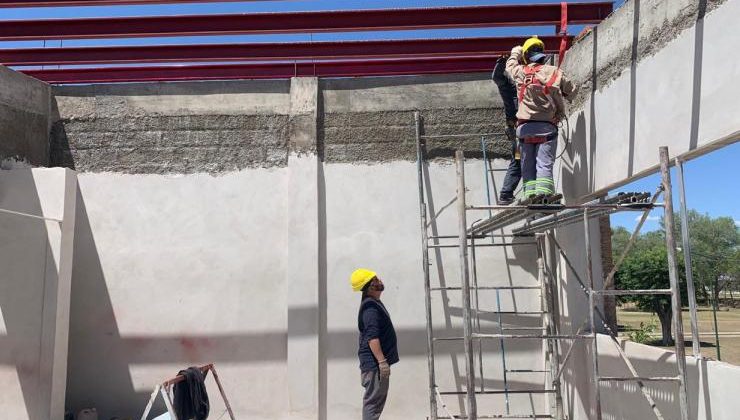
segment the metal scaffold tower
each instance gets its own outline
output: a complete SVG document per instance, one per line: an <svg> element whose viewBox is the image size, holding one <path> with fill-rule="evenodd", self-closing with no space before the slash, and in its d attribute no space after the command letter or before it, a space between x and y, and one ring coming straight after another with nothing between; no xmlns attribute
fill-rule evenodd
<svg viewBox="0 0 740 420"><path fill-rule="evenodd" d="M558 197L533 204L491 205L489 181L495 187L493 172L485 156L487 134L424 135L422 117L416 112L415 117L422 256L425 295L430 419L499 419L532 418L566 419L562 389L563 373L577 345L590 345L592 398L592 418L602 420L600 383L627 381L635 383L658 419L666 419L645 386L650 382L669 382L677 385L681 420L688 420L687 377L674 230L671 183L667 148L660 148L662 181L655 193L623 193L582 204L561 204ZM660 377L640 376L609 325L600 304L604 296L665 295L671 298L677 367L677 375ZM426 142L446 138L482 138L488 204L469 206L466 195L465 161L463 151L457 150L455 157L457 184L457 195L435 215L427 204L427 192L432 191L426 174ZM630 251L651 211L661 206L664 210L670 289L618 290L614 288L616 273ZM592 266L590 229L591 219L623 211L643 212L624 252L601 282L595 282ZM532 246L536 248L536 285L526 284L501 286L489 285L478 275L477 264L484 247L509 247ZM577 283L588 303L588 312L581 323L574 322L575 333L561 332L557 274L550 259L557 259ZM458 374L464 385L454 389L438 382L435 360L438 344L442 341L463 343L464 371ZM462 336L452 331L449 322L444 331L434 331L432 294L462 293ZM460 285L456 286L434 285L430 279L430 248L439 253L442 249L457 249L459 256ZM582 222L585 249L578 251L585 264L585 274L579 272L569 254L556 237L554 229ZM627 376L606 376L599 373L599 331L607 332L602 337L612 342L629 372ZM542 344L542 355L534 355L528 366L542 368L512 369L507 360L507 346L518 340L539 340ZM540 311L503 310L500 294L515 291L539 292ZM432 229L441 213L455 202L458 215L458 230L456 234L443 235ZM485 352L488 357L500 357L503 386L494 388L485 385L483 364ZM511 405L510 396L521 395L543 395L548 401L540 413L533 403L527 413ZM544 376L544 385L525 389L510 386L511 376L538 373ZM532 327L506 325L501 321L504 315L539 315L540 324ZM503 396L505 402L500 412L478 412L478 400L494 395ZM452 413L444 401L445 396L465 397L459 413ZM496 304L494 310L480 306L481 292L494 293ZM482 329L481 314L492 315L495 320L493 328ZM483 342L490 340L498 343L498 354L484 351ZM487 217L468 224L469 212L487 212ZM662 195L664 203L657 202Z"/></svg>

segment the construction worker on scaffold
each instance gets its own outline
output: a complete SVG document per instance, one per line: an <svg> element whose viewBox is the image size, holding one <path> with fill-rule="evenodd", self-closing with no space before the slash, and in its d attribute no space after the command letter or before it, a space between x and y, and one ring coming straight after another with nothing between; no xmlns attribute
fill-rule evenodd
<svg viewBox="0 0 740 420"><path fill-rule="evenodd" d="M552 196L555 192L553 169L556 154L558 134L558 123L565 115L564 98L571 97L574 92L573 84L567 79L562 70L553 65L545 64L548 56L544 53L545 47L544 42L535 36L530 38L521 46L514 46L506 63L506 70L516 84L518 97L517 122L516 134L519 141L521 157L521 166L525 201L534 201L539 197Z"/></svg>

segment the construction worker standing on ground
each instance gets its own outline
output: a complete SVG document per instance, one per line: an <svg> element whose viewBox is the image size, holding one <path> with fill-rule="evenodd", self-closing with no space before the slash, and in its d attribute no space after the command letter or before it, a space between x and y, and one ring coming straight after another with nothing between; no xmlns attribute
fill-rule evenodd
<svg viewBox="0 0 740 420"><path fill-rule="evenodd" d="M572 95L574 90L572 84L558 67L552 65L544 64L547 57L544 53L545 45L539 38L531 37L521 46L514 47L506 63L506 70L516 83L518 92L517 131L521 154L522 177L524 182L524 198L533 198L540 195L545 196L554 194L555 190L553 175L553 167L556 154L558 131L557 124L565 115L564 99Z"/></svg>
<svg viewBox="0 0 740 420"><path fill-rule="evenodd" d="M383 283L374 271L360 268L354 271L351 276L351 285L354 291L362 291L362 297L358 317L358 328L360 333L358 354L360 363L361 377L361 383L364 389L362 420L376 420L380 419L386 400L389 388L390 366L399 361L395 331L389 313L381 301L380 297L384 289Z"/></svg>

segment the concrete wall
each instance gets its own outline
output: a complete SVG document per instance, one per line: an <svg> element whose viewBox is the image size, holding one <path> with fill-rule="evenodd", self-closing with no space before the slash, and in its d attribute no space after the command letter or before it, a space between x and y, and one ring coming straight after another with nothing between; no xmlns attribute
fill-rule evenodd
<svg viewBox="0 0 740 420"><path fill-rule="evenodd" d="M0 66L0 162L7 164L18 161L40 166L49 164L49 145L50 87L45 83Z"/></svg>
<svg viewBox="0 0 740 420"><path fill-rule="evenodd" d="M736 397L737 385L740 380L740 367L725 363L687 357L687 366L689 406L689 418L700 420L728 420L736 418L740 407L740 403ZM651 408L634 382L612 382L603 384L601 393L604 418L619 420L650 418L654 417ZM626 341L620 344L642 376L676 376L675 353L657 348ZM648 391L655 401L665 418L680 418L677 385L673 384L652 382L645 385ZM612 376L630 376L618 354L615 345L608 337L599 336L599 367L602 374ZM581 411L574 418L593 418Z"/></svg>
<svg viewBox="0 0 740 420"><path fill-rule="evenodd" d="M484 75L324 80L307 79L280 82L185 83L56 88L52 161L80 170L72 304L67 405L72 410L96 406L102 418L139 415L154 384L188 365L215 361L238 416L253 418L358 418L362 391L356 354L356 314L359 298L348 286L349 273L360 265L377 269L388 285L386 301L398 329L402 362L394 370L393 392L384 419L420 418L427 414L426 343L418 213L413 110L421 110L426 134L496 132L488 152L504 156L508 145L501 132L502 113L493 83ZM514 249L484 248L479 257L481 284L532 283L534 249L525 244ZM428 144L432 157L443 157L424 170L430 181L430 212L437 212L455 193L455 171L448 156L460 146L471 156L481 155L479 136ZM463 349L459 343L440 345L437 363L440 386L448 390L462 390ZM461 315L459 292L434 297L436 328L460 334ZM459 284L458 260L453 248L434 253L434 283ZM523 368L541 358L539 342L511 346L509 360ZM469 161L470 201L485 203L483 168L480 160ZM486 345L485 386L500 386L501 362L494 343ZM502 295L502 308L538 309L538 293ZM456 214L450 208L433 227L440 233L456 234ZM541 375L513 380L517 386L540 387ZM505 319L510 324L532 326L538 319L531 316ZM512 403L526 411L541 400L514 399ZM500 397L481 399L482 410L504 402ZM481 307L494 309L494 296L481 296ZM213 413L220 413L219 399L212 388ZM494 319L491 315L483 317L483 328L491 330ZM463 401L454 398L447 401L454 412Z"/></svg>
<svg viewBox="0 0 740 420"><path fill-rule="evenodd" d="M563 67L581 86L572 108L564 131L570 140L570 150L564 156L562 166L564 191L568 197L578 197L588 194L598 195L638 177L655 171L658 166L658 146L668 146L671 156L694 157L739 139L740 123L729 106L738 96L740 89L735 81L740 77L740 65L734 60L728 59L726 51L738 42L738 33L727 29L734 27L740 10L740 1L682 0L630 0L569 50Z"/></svg>
<svg viewBox="0 0 740 420"><path fill-rule="evenodd" d="M0 237L0 265L2 269L0 280L0 387L3 391L0 397L0 410L6 418L25 420L59 419L63 417L67 366L67 351L74 224L76 180L73 172L66 169L28 169L0 170Z"/></svg>

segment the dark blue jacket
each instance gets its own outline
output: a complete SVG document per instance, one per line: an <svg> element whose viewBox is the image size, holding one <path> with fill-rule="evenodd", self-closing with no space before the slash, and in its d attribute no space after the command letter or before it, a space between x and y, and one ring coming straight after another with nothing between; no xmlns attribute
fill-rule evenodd
<svg viewBox="0 0 740 420"><path fill-rule="evenodd" d="M369 346L369 340L376 338L380 340L382 350L387 362L391 365L399 361L398 355L396 334L389 314L382 302L369 297L363 300L360 306L358 317L358 328L360 332L358 356L359 358L361 371L364 372L377 369L378 364Z"/></svg>

